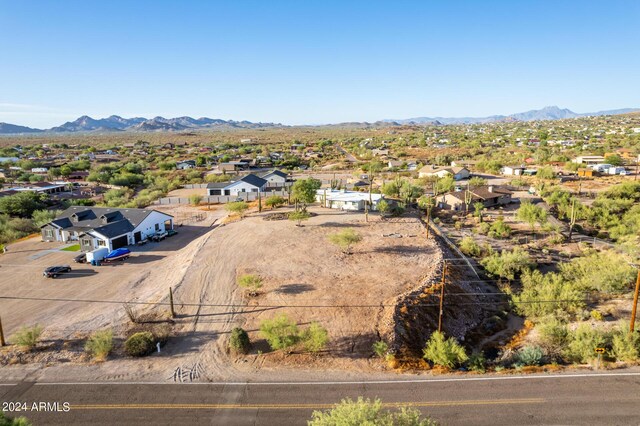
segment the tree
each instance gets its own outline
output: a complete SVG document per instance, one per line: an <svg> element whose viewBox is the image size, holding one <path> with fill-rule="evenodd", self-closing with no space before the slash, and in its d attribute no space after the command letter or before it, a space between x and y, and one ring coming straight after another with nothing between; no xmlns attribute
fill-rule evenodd
<svg viewBox="0 0 640 426"><path fill-rule="evenodd" d="M258 290L262 287L262 278L255 274L247 274L238 278L237 283L239 286L244 288L248 290L250 296L255 296L258 294Z"/></svg>
<svg viewBox="0 0 640 426"><path fill-rule="evenodd" d="M35 210L41 209L45 207L45 202L47 195L29 191L24 191L17 194L0 198L0 212L13 216L23 217L27 218L31 216Z"/></svg>
<svg viewBox="0 0 640 426"><path fill-rule="evenodd" d="M473 176L475 177L470 178L468 183L470 187L474 188L487 185L488 182L487 179L477 176Z"/></svg>
<svg viewBox="0 0 640 426"><path fill-rule="evenodd" d="M301 339L306 350L314 353L319 351L323 349L326 345L328 341L328 333L327 329L323 327L317 322L312 322L309 327L302 332Z"/></svg>
<svg viewBox="0 0 640 426"><path fill-rule="evenodd" d="M377 204L377 209L381 215L381 217L383 217L389 212L390 208L389 204L386 200L382 199Z"/></svg>
<svg viewBox="0 0 640 426"><path fill-rule="evenodd" d="M329 235L329 241L338 246L347 254L351 254L351 246L361 241L362 237L354 229L350 228L343 231Z"/></svg>
<svg viewBox="0 0 640 426"><path fill-rule="evenodd" d="M611 164L613 166L621 166L625 163L623 159L620 155L614 154L610 155L605 156L605 163Z"/></svg>
<svg viewBox="0 0 640 426"><path fill-rule="evenodd" d="M46 224L55 219L61 212L60 210L35 210L32 214L32 218L35 226L40 227Z"/></svg>
<svg viewBox="0 0 640 426"><path fill-rule="evenodd" d="M516 248L511 251L505 250L499 253L493 253L481 260L480 262L489 273L495 276L509 280L514 280L517 275L530 268L531 262L529 255L523 250L519 248Z"/></svg>
<svg viewBox="0 0 640 426"><path fill-rule="evenodd" d="M519 208L516 213L516 218L525 222L530 225L535 236L535 225L538 224L543 225L547 223L547 214L546 210L542 207L532 203L528 200L523 202Z"/></svg>
<svg viewBox="0 0 640 426"><path fill-rule="evenodd" d="M237 214L242 218L243 218L245 213L248 208L249 207L247 203L243 201L239 201L237 202L233 202L227 203L225 208L230 212L236 214Z"/></svg>
<svg viewBox="0 0 640 426"><path fill-rule="evenodd" d="M235 327L232 331L230 336L229 345L230 350L236 353L240 353L244 354L248 353L250 348L251 344L249 337L246 331L239 327Z"/></svg>
<svg viewBox="0 0 640 426"><path fill-rule="evenodd" d="M292 346L299 341L299 331L296 323L285 314L281 314L272 319L264 320L260 325L260 331L271 347L274 350L284 349Z"/></svg>
<svg viewBox="0 0 640 426"><path fill-rule="evenodd" d="M273 196L268 197L265 201L266 206L271 208L272 209L276 208L285 204L286 203L286 199L280 196L275 195L271 195Z"/></svg>
<svg viewBox="0 0 640 426"><path fill-rule="evenodd" d="M436 331L430 337L423 352L423 357L435 365L437 365L448 368L452 368L457 365L465 362L468 358L464 349L452 336L446 340L443 333Z"/></svg>
<svg viewBox="0 0 640 426"><path fill-rule="evenodd" d="M438 424L429 418L421 419L421 413L415 409L403 407L398 411L394 413L383 409L383 405L381 400L377 399L373 401L359 397L357 401L354 401L349 398L343 399L340 403L335 405L332 409L325 411L313 411L312 418L308 423L309 426L359 426L363 425L372 426L390 426L394 425L405 426L434 426Z"/></svg>
<svg viewBox="0 0 640 426"><path fill-rule="evenodd" d="M289 220L297 222L296 226L300 227L302 222L308 220L311 216L308 212L304 211L296 211L289 213L288 218Z"/></svg>
<svg viewBox="0 0 640 426"><path fill-rule="evenodd" d="M303 203L303 210L306 210L306 205L315 202L317 190L321 187L322 183L320 180L309 177L309 178L297 180L291 187L291 196L293 200L297 203Z"/></svg>

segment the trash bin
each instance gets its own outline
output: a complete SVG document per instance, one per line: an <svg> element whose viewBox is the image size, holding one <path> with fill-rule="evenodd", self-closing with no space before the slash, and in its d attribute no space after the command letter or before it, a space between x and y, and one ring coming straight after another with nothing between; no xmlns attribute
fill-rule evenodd
<svg viewBox="0 0 640 426"><path fill-rule="evenodd" d="M101 266L101 262L100 260L96 260L95 262L95 266Z"/></svg>
<svg viewBox="0 0 640 426"><path fill-rule="evenodd" d="M96 262L95 259L92 259L90 262L90 263L92 266L96 266Z"/></svg>

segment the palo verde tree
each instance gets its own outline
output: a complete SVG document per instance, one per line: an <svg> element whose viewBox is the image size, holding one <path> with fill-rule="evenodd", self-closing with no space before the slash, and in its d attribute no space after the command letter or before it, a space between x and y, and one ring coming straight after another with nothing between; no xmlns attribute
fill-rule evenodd
<svg viewBox="0 0 640 426"><path fill-rule="evenodd" d="M542 207L532 203L528 200L523 202L519 208L516 213L516 218L523 221L527 223L531 226L533 233L535 237L535 228L536 224L543 225L547 223L547 214L546 210Z"/></svg>
<svg viewBox="0 0 640 426"><path fill-rule="evenodd" d="M351 247L361 241L362 239L361 235L357 233L354 229L350 228L343 231L329 235L329 241L338 246L342 249L345 254L351 254Z"/></svg>
<svg viewBox="0 0 640 426"><path fill-rule="evenodd" d="M248 208L248 204L246 202L242 201L237 201L239 202L233 202L226 204L225 209L231 213L237 214L242 218L243 218L245 213Z"/></svg>
<svg viewBox="0 0 640 426"><path fill-rule="evenodd" d="M302 204L302 210L306 210L306 205L314 202L316 197L317 190L321 187L322 183L320 180L309 177L309 178L297 180L291 187L291 197L296 204L296 211L299 211L299 204Z"/></svg>
<svg viewBox="0 0 640 426"><path fill-rule="evenodd" d="M302 226L302 221L304 221L308 220L311 216L308 212L304 211L296 211L289 213L288 218L288 219L295 222L296 222L296 226L298 227Z"/></svg>

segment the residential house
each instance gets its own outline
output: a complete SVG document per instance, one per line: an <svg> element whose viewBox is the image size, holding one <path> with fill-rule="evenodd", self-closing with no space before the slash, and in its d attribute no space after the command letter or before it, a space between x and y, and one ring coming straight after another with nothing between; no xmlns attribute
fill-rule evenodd
<svg viewBox="0 0 640 426"><path fill-rule="evenodd" d="M267 187L268 181L260 177L253 174L248 174L237 180L229 182L215 183L209 183L207 186L207 194L210 196L220 195L231 196L237 196L243 193L254 192L263 192Z"/></svg>
<svg viewBox="0 0 640 426"><path fill-rule="evenodd" d="M367 192L362 192L342 190L338 190L326 188L327 189L318 189L316 195L316 201L320 202L323 207L343 210L356 211L362 211L369 202L371 196L371 204L370 209L376 211L378 204L383 198L383 194L370 194Z"/></svg>
<svg viewBox="0 0 640 426"><path fill-rule="evenodd" d="M288 182L292 181L286 173L276 169L273 170L269 171L262 174L258 176L267 181L267 187L284 187Z"/></svg>
<svg viewBox="0 0 640 426"><path fill-rule="evenodd" d="M38 174L47 174L48 170L48 168L44 167L37 167L31 169L31 173Z"/></svg>
<svg viewBox="0 0 640 426"><path fill-rule="evenodd" d="M73 206L63 212L55 219L41 227L42 241L58 241L62 242L79 241L82 252L92 251L101 247L106 247L110 250L134 244L151 236L156 233L165 231L173 228L173 216L150 209L128 209Z"/></svg>
<svg viewBox="0 0 640 426"><path fill-rule="evenodd" d="M443 178L446 176L452 176L455 180L459 180L466 179L470 177L470 171L465 167L442 167L431 165L426 165L419 170L419 178L434 177Z"/></svg>
<svg viewBox="0 0 640 426"><path fill-rule="evenodd" d="M574 159L570 160L574 163L581 164L593 165L594 164L603 163L606 159L602 156L597 156L591 155L593 156L579 156Z"/></svg>
<svg viewBox="0 0 640 426"><path fill-rule="evenodd" d="M240 171L245 170L249 167L249 163L242 161L231 161L229 162L225 162L218 164L217 168L219 172L236 172Z"/></svg>
<svg viewBox="0 0 640 426"><path fill-rule="evenodd" d="M387 167L391 169L398 169L402 168L405 164L405 162L403 161L393 160L389 160L387 163Z"/></svg>
<svg viewBox="0 0 640 426"><path fill-rule="evenodd" d="M526 167L520 166L504 166L500 171L500 173L504 175L515 176L519 176L524 174L525 168Z"/></svg>
<svg viewBox="0 0 640 426"><path fill-rule="evenodd" d="M438 202L438 206L443 209L458 211L465 211L465 199L470 195L466 192L469 191L471 197L469 207L471 209L475 203L480 202L487 208L501 206L509 204L512 200L512 196L513 192L505 188L501 188L493 185L479 187L452 192L443 195Z"/></svg>
<svg viewBox="0 0 640 426"><path fill-rule="evenodd" d="M179 170L191 169L196 167L196 161L194 160L183 160L185 161L180 161L176 163L176 169Z"/></svg>

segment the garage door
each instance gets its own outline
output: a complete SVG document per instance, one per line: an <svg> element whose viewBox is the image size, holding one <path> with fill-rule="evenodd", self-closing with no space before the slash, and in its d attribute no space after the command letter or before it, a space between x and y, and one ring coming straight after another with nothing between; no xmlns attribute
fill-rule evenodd
<svg viewBox="0 0 640 426"><path fill-rule="evenodd" d="M114 250L128 245L128 238L125 234L124 236L119 237L112 240L112 249Z"/></svg>

